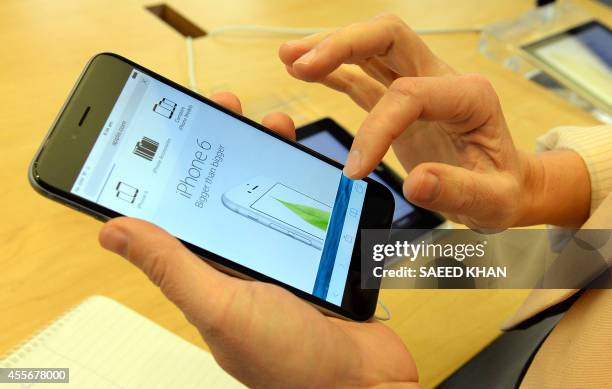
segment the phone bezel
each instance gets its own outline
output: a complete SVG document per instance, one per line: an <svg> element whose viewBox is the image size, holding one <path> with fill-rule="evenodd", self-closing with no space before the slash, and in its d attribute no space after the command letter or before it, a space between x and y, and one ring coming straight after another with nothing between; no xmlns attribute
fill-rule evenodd
<svg viewBox="0 0 612 389"><path fill-rule="evenodd" d="M84 69L30 165L29 174L30 182L37 191L50 198L104 221L122 215L115 211L70 193L71 186L52 182L59 179L51 174L41 174L42 157L52 154L51 160L61 161L73 170L65 174L76 177L100 132L104 123L98 127L92 142L82 146L83 160L64 161L67 148L75 147L78 129L65 125L65 115L73 105L83 104L80 100L96 96L96 91L81 91L84 78L104 78L109 76L97 61L109 57L121 62L128 68L127 77L135 70L140 71L170 86L249 125L338 168L343 169L341 164L296 142L289 140L253 121L219 105L208 99L128 59L113 53L101 53L93 57ZM372 317L376 308L379 289L361 289L361 262L360 237L358 233L355 243L341 305L341 307L241 265L229 259L177 238L189 249L205 260L215 263L218 267L248 279L254 279L279 285L283 287L327 313L357 321L365 321ZM367 186L364 204L359 224L359 232L363 229L387 229L391 224L394 207L394 200L390 191L383 185L366 177ZM109 105L113 106L119 95L120 89ZM51 172L55 167L42 169ZM99 75L92 74L94 68ZM67 138L74 141L69 144ZM61 141L57 139L63 137Z"/></svg>

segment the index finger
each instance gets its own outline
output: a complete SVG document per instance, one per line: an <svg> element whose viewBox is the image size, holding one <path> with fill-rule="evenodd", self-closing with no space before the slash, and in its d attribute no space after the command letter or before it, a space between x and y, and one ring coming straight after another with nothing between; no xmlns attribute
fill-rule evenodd
<svg viewBox="0 0 612 389"><path fill-rule="evenodd" d="M412 76L428 74L432 75L443 70L448 72L450 68L444 67L414 31L409 28L399 17L392 15L382 15L364 22L356 23L331 33L321 33L296 41L289 42L280 48L280 56L284 63L292 66L296 75L307 81L315 81L321 79L344 63L357 63L368 58L377 56L389 69L403 76Z"/></svg>
<svg viewBox="0 0 612 389"><path fill-rule="evenodd" d="M496 128L500 125L496 121L502 115L496 115L501 109L496 94L486 79L478 75L468 75L456 77L429 77L401 78L395 81L369 114L355 136L343 173L355 180L366 176L377 167L394 140L417 120L446 122L444 129L458 134L480 128L485 128L485 124L491 124L491 128Z"/></svg>

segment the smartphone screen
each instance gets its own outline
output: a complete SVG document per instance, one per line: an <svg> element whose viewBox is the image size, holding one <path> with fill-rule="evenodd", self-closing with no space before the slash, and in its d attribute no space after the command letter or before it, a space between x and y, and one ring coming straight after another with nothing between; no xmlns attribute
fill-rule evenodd
<svg viewBox="0 0 612 389"><path fill-rule="evenodd" d="M288 225L303 233L303 235L309 238L324 241L328 226L332 208L331 204L326 204L307 195L280 183L277 183L250 205L251 208L268 216L278 221Z"/></svg>
<svg viewBox="0 0 612 389"><path fill-rule="evenodd" d="M368 182L351 180L343 176L340 169L263 132L240 120L166 84L135 68L128 78L69 192L122 214L148 220L185 241L336 305L341 305Z"/></svg>

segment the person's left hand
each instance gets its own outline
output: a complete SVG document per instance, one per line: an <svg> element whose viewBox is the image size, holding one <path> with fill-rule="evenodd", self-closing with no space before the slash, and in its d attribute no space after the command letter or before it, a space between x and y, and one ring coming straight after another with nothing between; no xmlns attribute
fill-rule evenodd
<svg viewBox="0 0 612 389"><path fill-rule="evenodd" d="M281 287L261 282L241 280L220 272L189 251L175 238L160 228L141 220L123 217L110 220L100 232L99 240L103 247L124 257L141 269L184 314L190 322L198 328L221 367L249 387L341 387L376 386L386 384L418 388L415 362L399 337L389 328L378 322L356 323L325 316L307 303ZM271 114L264 119L263 124L286 137L295 138L293 122L287 115ZM233 94L222 93L212 97L215 101L240 113L240 103Z"/></svg>

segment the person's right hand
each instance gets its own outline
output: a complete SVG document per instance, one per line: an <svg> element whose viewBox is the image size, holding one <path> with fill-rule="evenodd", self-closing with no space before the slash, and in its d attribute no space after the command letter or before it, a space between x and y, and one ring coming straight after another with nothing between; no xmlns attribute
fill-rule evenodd
<svg viewBox="0 0 612 389"><path fill-rule="evenodd" d="M357 179L365 177L376 167L391 146L409 175L404 182L404 194L408 200L422 207L443 213L451 219L475 228L501 228L528 223L528 211L533 203L530 177L536 165L531 157L517 151L508 130L497 95L488 81L480 75L461 75L435 56L418 36L396 16L384 15L328 33L322 33L286 43L280 48L279 55L291 75L304 81L318 82L345 93L369 113L357 133L345 166L345 175Z"/></svg>

